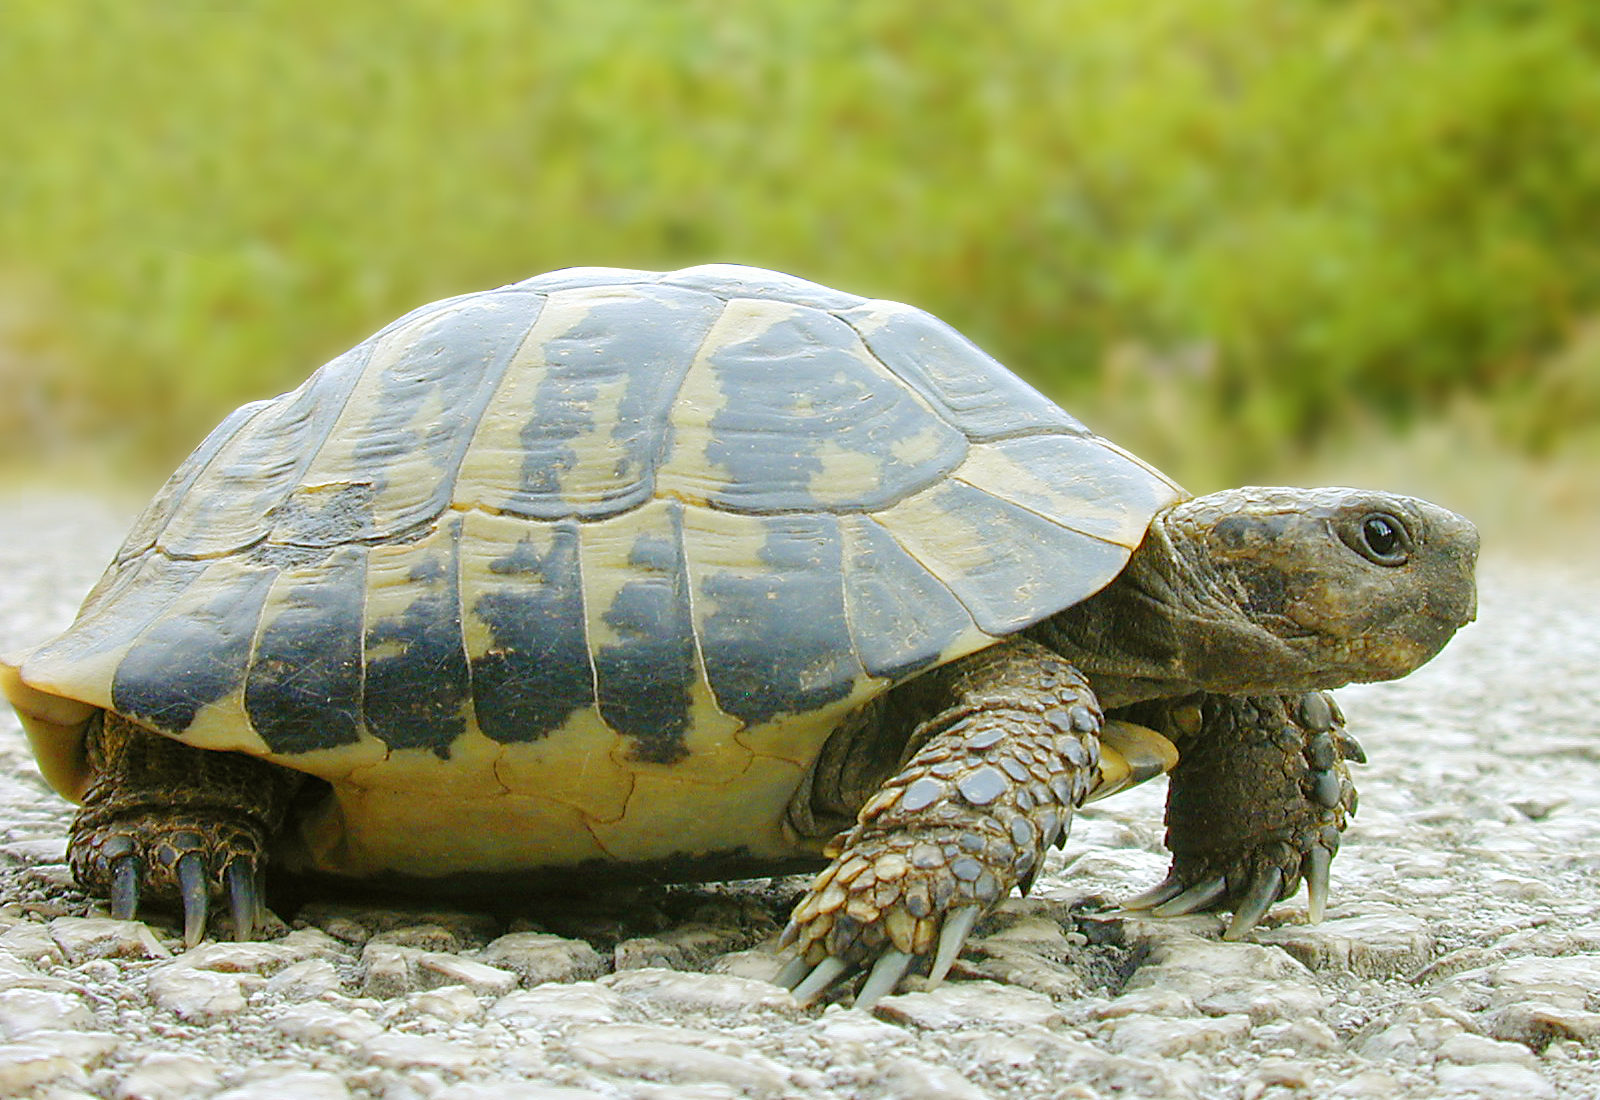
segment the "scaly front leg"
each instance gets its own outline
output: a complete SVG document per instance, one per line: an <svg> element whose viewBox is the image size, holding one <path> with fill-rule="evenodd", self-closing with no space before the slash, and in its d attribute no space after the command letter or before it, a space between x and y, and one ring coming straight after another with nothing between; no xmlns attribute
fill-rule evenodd
<svg viewBox="0 0 1600 1100"><path fill-rule="evenodd" d="M1047 845L1064 841L1072 812L1099 779L1101 710L1083 675L1059 657L1026 639L1014 639L938 670L945 705L913 733L903 767L860 809L855 827L834 840L827 851L835 857L794 910L782 944L795 946L798 956L781 978L803 1003L814 999L853 967L873 965L855 1003L861 1007L892 991L916 961L931 958L930 978L943 978L979 916L1019 884L1026 890L1041 867Z"/></svg>

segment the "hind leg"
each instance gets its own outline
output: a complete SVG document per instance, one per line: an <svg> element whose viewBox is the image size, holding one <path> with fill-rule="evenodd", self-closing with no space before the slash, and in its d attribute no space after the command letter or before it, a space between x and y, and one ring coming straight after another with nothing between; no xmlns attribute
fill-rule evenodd
<svg viewBox="0 0 1600 1100"><path fill-rule="evenodd" d="M262 880L267 844L282 823L291 796L301 777L287 769L237 753L198 750L108 711L92 724L86 744L92 777L70 831L69 856L76 880L88 890L110 898L113 917L131 920L141 900L153 898L182 904L186 943L192 947L204 933L212 896L228 895L237 940L249 939L262 916Z"/></svg>

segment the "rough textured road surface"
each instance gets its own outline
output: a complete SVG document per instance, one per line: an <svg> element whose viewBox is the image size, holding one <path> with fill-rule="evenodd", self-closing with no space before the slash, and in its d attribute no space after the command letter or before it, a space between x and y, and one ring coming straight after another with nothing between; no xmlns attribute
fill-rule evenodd
<svg viewBox="0 0 1600 1100"><path fill-rule="evenodd" d="M1028 900L1013 899L984 922L946 984L885 999L869 1014L839 1004L805 1011L764 979L778 967L771 947L799 880L653 892L587 904L514 905L499 914L324 898L298 906L264 943L208 942L186 953L169 917L117 923L73 886L63 858L69 808L44 787L8 710L0 734L0 1097L172 1099L615 1097L621 1098L814 1097L999 1098L1600 1097L1600 576L1496 556L1491 542L1483 568L1480 618L1434 663L1402 683L1345 690L1340 699L1372 762L1357 772L1362 806L1334 868L1334 896L1326 922L1307 927L1303 897L1279 905L1249 943L1221 944L1219 919L1119 920L1109 904L1161 878L1161 783L1091 807ZM0 499L0 648L14 649L63 627L120 538L129 517L91 498L15 494Z"/></svg>

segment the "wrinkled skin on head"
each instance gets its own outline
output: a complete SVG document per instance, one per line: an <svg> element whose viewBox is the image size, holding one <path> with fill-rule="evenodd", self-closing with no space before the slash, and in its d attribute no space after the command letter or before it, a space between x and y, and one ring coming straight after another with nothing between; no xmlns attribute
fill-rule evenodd
<svg viewBox="0 0 1600 1100"><path fill-rule="evenodd" d="M1035 628L1041 639L1088 670L1107 706L1196 690L1233 694L1298 692L1401 677L1430 659L1477 611L1474 575L1479 539L1470 521L1422 500L1366 490L1251 487L1220 492L1180 503L1157 517L1124 573L1104 591Z"/></svg>

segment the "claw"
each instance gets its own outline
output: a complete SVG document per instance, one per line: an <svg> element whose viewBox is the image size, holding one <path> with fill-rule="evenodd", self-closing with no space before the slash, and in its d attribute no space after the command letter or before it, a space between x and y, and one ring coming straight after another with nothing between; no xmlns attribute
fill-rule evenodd
<svg viewBox="0 0 1600 1100"><path fill-rule="evenodd" d="M795 999L803 1006L808 1006L830 986L847 968L847 963L839 957L830 955L825 958L812 969L809 975L792 990Z"/></svg>
<svg viewBox="0 0 1600 1100"><path fill-rule="evenodd" d="M1323 918L1330 891L1330 872L1332 853L1327 849L1318 845L1312 847L1308 857L1308 867L1305 873L1308 897L1308 919L1310 923L1320 923Z"/></svg>
<svg viewBox="0 0 1600 1100"><path fill-rule="evenodd" d="M914 956L896 949L888 949L877 961L854 1002L854 1007L861 1009L869 1008L882 997L893 992L912 964Z"/></svg>
<svg viewBox="0 0 1600 1100"><path fill-rule="evenodd" d="M192 948L199 943L206 929L208 913L208 894L205 873L204 858L200 852L190 851L179 857L176 868L184 914L184 939L186 948Z"/></svg>
<svg viewBox="0 0 1600 1100"><path fill-rule="evenodd" d="M1151 911L1152 915L1159 917L1186 915L1209 907L1226 893L1227 885L1225 877L1219 875L1190 887L1170 900L1154 907Z"/></svg>
<svg viewBox="0 0 1600 1100"><path fill-rule="evenodd" d="M1155 886L1121 902L1121 909L1125 911L1136 911L1150 909L1171 900L1182 892L1184 888L1181 880L1175 875L1169 874L1164 880Z"/></svg>
<svg viewBox="0 0 1600 1100"><path fill-rule="evenodd" d="M979 906L967 906L947 916L942 928L934 961L929 976L930 983L936 985L945 977L957 957L980 913Z"/></svg>
<svg viewBox="0 0 1600 1100"><path fill-rule="evenodd" d="M1277 901L1283 884L1282 870L1274 866L1270 866L1252 881L1246 893L1235 908L1234 915L1222 938L1229 941L1237 941L1247 935L1259 922L1273 903Z"/></svg>
<svg viewBox="0 0 1600 1100"><path fill-rule="evenodd" d="M130 853L115 858L112 862L112 879L110 891L110 908L112 918L120 920L133 920L137 912L139 896L139 861L137 856Z"/></svg>
<svg viewBox="0 0 1600 1100"><path fill-rule="evenodd" d="M236 942L246 942L253 938L261 906L255 876L248 860L236 859L228 865L224 878L228 888Z"/></svg>
<svg viewBox="0 0 1600 1100"><path fill-rule="evenodd" d="M803 956L798 956L788 962L784 966L772 980L774 984L792 990L797 986L810 970L811 966Z"/></svg>

